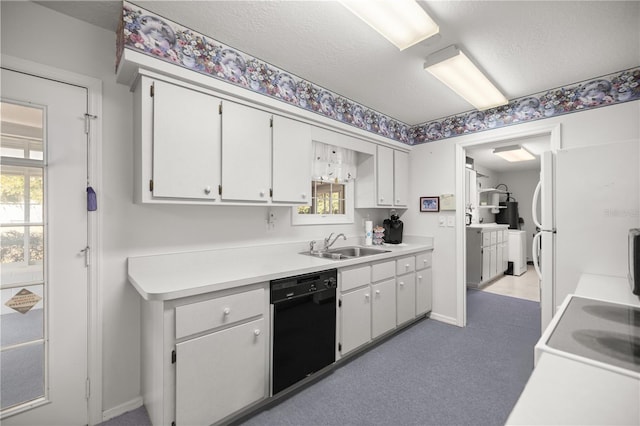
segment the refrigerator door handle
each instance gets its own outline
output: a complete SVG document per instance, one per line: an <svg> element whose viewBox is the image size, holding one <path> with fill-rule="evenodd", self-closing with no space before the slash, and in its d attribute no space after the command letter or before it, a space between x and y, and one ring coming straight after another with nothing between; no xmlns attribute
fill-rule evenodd
<svg viewBox="0 0 640 426"><path fill-rule="evenodd" d="M532 202L532 219L535 226L541 229L543 228L538 219L537 214L537 210L538 200L540 193L542 182L543 181L539 181L535 189Z"/></svg>
<svg viewBox="0 0 640 426"><path fill-rule="evenodd" d="M539 232L534 235L532 245L532 249L533 265L536 272L540 280L542 280L542 274L539 263L539 244L537 244L538 239L541 238L542 234L543 233Z"/></svg>

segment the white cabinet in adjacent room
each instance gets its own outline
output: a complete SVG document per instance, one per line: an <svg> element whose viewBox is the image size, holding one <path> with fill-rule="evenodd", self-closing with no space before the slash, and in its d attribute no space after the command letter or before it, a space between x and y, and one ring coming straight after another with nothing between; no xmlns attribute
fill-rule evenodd
<svg viewBox="0 0 640 426"><path fill-rule="evenodd" d="M232 102L224 101L222 107L222 200L241 201L266 202L270 200L271 180L271 114L267 112Z"/></svg>
<svg viewBox="0 0 640 426"><path fill-rule="evenodd" d="M473 225L466 228L467 272L467 285L471 287L478 287L504 274L507 267L508 239L506 230L509 225L490 224L485 225Z"/></svg>

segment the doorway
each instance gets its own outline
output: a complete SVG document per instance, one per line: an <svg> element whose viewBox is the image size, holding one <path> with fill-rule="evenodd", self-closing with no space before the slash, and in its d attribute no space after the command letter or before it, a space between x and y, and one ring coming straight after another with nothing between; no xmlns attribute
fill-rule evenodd
<svg viewBox="0 0 640 426"><path fill-rule="evenodd" d="M97 328L95 305L95 256L91 251L98 223L87 211L86 192L96 158L89 149L94 132L86 121L91 101L90 92L96 96L94 81L90 81L93 89L52 79L62 75L77 81L83 78L14 58L3 57L2 80L2 314L1 415L3 424L93 424L102 415L95 413L96 397L101 400L101 391L91 394L91 383L101 387L101 378L96 379L97 364L95 338L91 332ZM37 72L50 78L36 76L29 72Z"/></svg>
<svg viewBox="0 0 640 426"><path fill-rule="evenodd" d="M456 200L456 225L457 229L456 238L456 249L457 279L458 325L465 326L467 321L467 246L466 239L467 227L465 223L467 218L468 206L466 200L468 193L466 173L466 158L469 153L475 153L476 157L484 158L480 153L493 157L493 149L508 145L532 143L540 144L548 150L554 151L560 148L560 125L538 125L536 126L526 126L527 130L509 129L499 132L494 132L500 136L472 135L456 145L456 170L457 182L456 186L457 194L464 194ZM546 294L553 294L553 281L548 279L546 284L541 284L541 318L547 318L546 311L554 309L552 304L544 303ZM477 200L477 204L485 203L487 212L479 213L479 208L474 218L475 222L495 219L496 210L492 211L491 199ZM506 170L500 173L495 173L493 178L489 177L484 184L491 187L497 186L501 183L498 178L503 179L511 174L517 176L518 170ZM527 205L519 208L519 217L525 210L530 214L532 202L525 192L520 191L522 200L518 199L518 203L524 201ZM501 188L503 193L502 200L506 200L507 192L514 193L515 186L523 186L518 183L511 188ZM529 244L524 243L527 256L531 256L531 239L533 232L529 231ZM528 173L540 176L540 165L537 170L533 169ZM525 228L528 221L531 226L534 222L525 220ZM489 172L484 174L490 176Z"/></svg>

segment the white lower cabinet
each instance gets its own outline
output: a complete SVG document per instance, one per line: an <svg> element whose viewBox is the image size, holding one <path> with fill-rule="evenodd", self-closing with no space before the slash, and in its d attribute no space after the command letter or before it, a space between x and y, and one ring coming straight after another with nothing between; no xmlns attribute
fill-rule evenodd
<svg viewBox="0 0 640 426"><path fill-rule="evenodd" d="M371 290L368 286L341 294L340 315L340 339L339 350L340 354L345 354L367 343L371 340Z"/></svg>
<svg viewBox="0 0 640 426"><path fill-rule="evenodd" d="M202 425L211 424L265 397L265 373L267 365L264 353L267 342L264 317L260 319L180 343L176 345L177 360L176 369L176 425Z"/></svg>
<svg viewBox="0 0 640 426"><path fill-rule="evenodd" d="M397 277L397 326L415 318L416 314L416 276L414 272Z"/></svg>
<svg viewBox="0 0 640 426"><path fill-rule="evenodd" d="M270 335L268 315L269 309L268 283L248 285L243 289L228 290L168 301L142 302L142 383L144 402L153 425L207 425L219 423L269 396L269 349Z"/></svg>
<svg viewBox="0 0 640 426"><path fill-rule="evenodd" d="M431 251L361 266L346 268L339 270L340 297L338 323L338 358L347 354L392 331L399 326L407 323L431 311L432 305Z"/></svg>

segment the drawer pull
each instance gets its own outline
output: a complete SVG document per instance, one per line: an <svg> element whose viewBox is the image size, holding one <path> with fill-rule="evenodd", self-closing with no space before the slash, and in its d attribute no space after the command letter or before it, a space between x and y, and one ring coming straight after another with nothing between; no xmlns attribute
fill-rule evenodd
<svg viewBox="0 0 640 426"><path fill-rule="evenodd" d="M405 268L408 269L409 269L410 265L409 264L405 264Z"/></svg>
<svg viewBox="0 0 640 426"><path fill-rule="evenodd" d="M399 284L402 288L405 284L404 282L400 282Z"/></svg>
<svg viewBox="0 0 640 426"><path fill-rule="evenodd" d="M418 278L417 276L418 280L422 280L422 276L418 276Z"/></svg>
<svg viewBox="0 0 640 426"><path fill-rule="evenodd" d="M254 332L254 334L256 337L260 335L261 334L261 330L259 329L255 329Z"/></svg>
<svg viewBox="0 0 640 426"><path fill-rule="evenodd" d="M227 316L229 315L231 311L230 308L227 307L223 309L223 313L226 317Z"/></svg>
<svg viewBox="0 0 640 426"><path fill-rule="evenodd" d="M365 299L368 300L369 300L370 295L369 294L365 294Z"/></svg>
<svg viewBox="0 0 640 426"><path fill-rule="evenodd" d="M379 295L381 293L380 290L376 290L376 294Z"/></svg>

